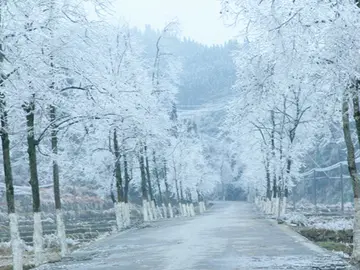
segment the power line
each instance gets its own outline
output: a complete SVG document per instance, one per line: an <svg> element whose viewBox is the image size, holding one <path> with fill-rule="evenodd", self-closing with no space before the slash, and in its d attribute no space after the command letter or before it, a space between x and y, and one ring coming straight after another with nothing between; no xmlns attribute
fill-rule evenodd
<svg viewBox="0 0 360 270"><path fill-rule="evenodd" d="M327 167L318 168L314 168L306 172L299 174L301 177L305 177L310 175L314 173L314 171L317 172L326 172L337 168L341 166L342 165L347 165L347 161L341 161L337 163L329 166ZM358 165L360 162L360 157L359 157L355 159L355 161Z"/></svg>

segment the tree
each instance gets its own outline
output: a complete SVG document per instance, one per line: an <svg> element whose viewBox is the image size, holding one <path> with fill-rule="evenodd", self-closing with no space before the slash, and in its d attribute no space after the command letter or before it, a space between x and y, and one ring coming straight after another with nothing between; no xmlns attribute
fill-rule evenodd
<svg viewBox="0 0 360 270"><path fill-rule="evenodd" d="M240 65L240 54L248 64L244 70L238 65L238 84L247 95L246 99L242 99L242 105L251 106L256 102L272 95L278 96L284 93L288 100L292 100L291 104L293 108L289 110L282 110L281 114L286 115L284 129L287 133L289 146L282 144L280 148L285 161L285 186L293 173L300 168L295 161L294 155L297 141L308 147L312 144L307 135L300 127L300 123L307 123L305 114L317 120L317 125L312 121L312 137L320 136L325 133L323 127L333 122L333 118L342 117L344 135L347 147L349 171L352 176L355 202L357 199L357 173L354 169L354 160L353 149L349 127L349 104L351 100L355 113L355 124L358 117L357 94L355 89L359 71L358 58L360 41L355 30L359 25L358 19L359 11L357 2L345 1L338 3L307 1L289 3L284 1L262 1L257 4L253 5L245 1L235 0L231 1L222 1L224 17L236 23L238 19L249 21L245 29L239 29L247 36L236 59ZM354 249L352 257L356 262L360 260L358 227L360 223L358 215L355 215L354 236ZM302 98L302 93L310 93L311 99L304 94L306 98ZM355 213L359 211L358 203L355 203ZM338 113L342 102L342 115Z"/></svg>

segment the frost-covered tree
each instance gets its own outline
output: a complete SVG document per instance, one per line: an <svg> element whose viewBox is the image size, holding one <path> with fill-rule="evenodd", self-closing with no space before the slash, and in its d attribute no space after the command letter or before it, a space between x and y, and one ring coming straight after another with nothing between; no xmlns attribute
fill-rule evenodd
<svg viewBox="0 0 360 270"><path fill-rule="evenodd" d="M327 1L303 1L299 2L269 1L252 2L239 0L222 1L223 5L222 13L226 18L236 22L246 20L245 27L239 30L245 38L234 61L238 63L242 62L246 69L238 65L238 86L243 92L242 104L241 108L253 108L255 104L266 104L269 98L275 96L277 100L281 101L281 95L285 96L287 103L292 107L280 110L285 120L282 125L284 131L288 133L287 137L288 144L278 144L281 150L281 155L285 161L285 184L291 177L291 171L296 171L300 167L296 165L294 154L301 148L295 146L295 142L299 141L301 145L312 144L309 140L309 126L305 124L311 118L319 123L311 125L311 134L321 134L331 118L339 118L339 109L343 100L343 118L345 139L347 143L349 168L353 183L355 208L354 243L353 259L359 262L359 223L358 182L357 173L354 169L353 162L354 156L351 138L349 131L349 109L354 107L355 123L357 119L357 91L356 82L358 78L358 52L359 40L355 30L358 25L359 8L356 1L342 1L335 4ZM307 130L301 131L301 126L306 126Z"/></svg>

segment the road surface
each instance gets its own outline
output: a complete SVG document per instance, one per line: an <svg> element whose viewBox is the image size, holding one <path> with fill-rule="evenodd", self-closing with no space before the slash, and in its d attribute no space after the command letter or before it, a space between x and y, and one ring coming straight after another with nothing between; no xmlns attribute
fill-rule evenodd
<svg viewBox="0 0 360 270"><path fill-rule="evenodd" d="M73 253L70 257L59 263L41 266L38 270L58 270L62 269L77 270L145 270L236 270L269 269L273 270L290 269L302 270L317 269L350 269L336 256L318 247L293 231L285 225L279 225L272 221L264 219L254 208L251 204L240 202L219 202L214 205L212 209L203 215L192 218L180 218L172 220L154 222L145 228L130 230L98 241L84 248Z"/></svg>

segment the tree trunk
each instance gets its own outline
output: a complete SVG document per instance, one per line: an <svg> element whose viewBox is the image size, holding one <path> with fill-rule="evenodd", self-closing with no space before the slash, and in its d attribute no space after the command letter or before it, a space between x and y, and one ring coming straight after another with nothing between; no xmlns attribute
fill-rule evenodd
<svg viewBox="0 0 360 270"><path fill-rule="evenodd" d="M167 168L166 159L164 162L164 177L165 193L165 199L167 204L171 203L170 202L170 192L169 185L167 177Z"/></svg>
<svg viewBox="0 0 360 270"><path fill-rule="evenodd" d="M169 218L173 218L174 216L171 202L170 201L170 190L168 181L167 176L167 163L165 159L164 161L164 176L165 194L165 202L167 206L168 210L167 212L169 213Z"/></svg>
<svg viewBox="0 0 360 270"><path fill-rule="evenodd" d="M4 99L4 95L0 92L0 114L1 128L0 132L2 144L3 160L4 174L5 178L6 194L7 206L8 210L8 214L15 213L15 206L14 193L13 180L11 163L10 152L10 143L8 129L8 123L7 112L5 108L6 105Z"/></svg>
<svg viewBox="0 0 360 270"><path fill-rule="evenodd" d="M115 204L115 210L117 227L119 231L123 229L125 226L125 222L124 218L125 214L125 210L123 203L123 185L122 181L121 162L121 155L118 140L117 132L116 128L114 128L113 137L114 154L115 160L115 164L114 162L115 168L116 189L117 191L117 201Z"/></svg>
<svg viewBox="0 0 360 270"><path fill-rule="evenodd" d="M147 147L146 144L144 148L145 154L145 162L146 176L147 180L148 188L149 201L153 201L154 199L152 185L150 173L149 163L147 153Z"/></svg>
<svg viewBox="0 0 360 270"><path fill-rule="evenodd" d="M144 148L145 156L145 163L146 175L148 186L148 194L149 198L148 199L150 208L149 209L151 213L150 214L152 217L152 219L156 219L157 217L155 200L154 199L153 190L150 173L150 169L148 157L147 152L147 147L146 144Z"/></svg>
<svg viewBox="0 0 360 270"><path fill-rule="evenodd" d="M354 163L350 166L349 157L349 153L348 155L349 173L352 168L352 173L350 173L352 180L353 189L354 195L355 213L354 222L354 233L353 244L354 242L352 257L355 261L360 262L360 183L360 179L357 171L355 159L354 148L352 150L350 145L350 152L348 147L348 153L351 152L354 158L350 158ZM358 141L360 144L360 117L359 98L358 93L359 95L359 82L360 81L356 80L355 85L355 93L353 93L353 97L354 117ZM351 139L351 132L350 135L346 135ZM345 128L344 126L344 138L345 136ZM347 125L350 131L349 123ZM346 117L349 118L348 114Z"/></svg>
<svg viewBox="0 0 360 270"><path fill-rule="evenodd" d="M281 201L284 195L284 179L283 170L280 171L280 175L278 178L278 192L276 200L277 204L277 220L280 220L281 210ZM280 133L279 152L279 163L282 164L283 156L283 135L284 134Z"/></svg>
<svg viewBox="0 0 360 270"><path fill-rule="evenodd" d="M198 188L197 187L197 191L196 189L198 200L199 214L202 214L203 213L202 202L202 197L200 192Z"/></svg>
<svg viewBox="0 0 360 270"><path fill-rule="evenodd" d="M184 195L183 186L182 180L181 179L179 184L180 194L180 199L183 204L185 201Z"/></svg>
<svg viewBox="0 0 360 270"><path fill-rule="evenodd" d="M123 185L122 181L121 162L121 156L118 141L116 128L114 129L113 138L114 149L115 161L115 176L116 180L117 196L117 202L120 203L123 201Z"/></svg>
<svg viewBox="0 0 360 270"><path fill-rule="evenodd" d="M142 147L141 147L140 151L139 162L141 177L141 188L142 192L143 210L143 217L145 222L149 221L148 204L147 198L148 200L147 192L147 188L146 175L145 166L144 155Z"/></svg>
<svg viewBox="0 0 360 270"><path fill-rule="evenodd" d="M124 181L125 179L124 188L124 202L127 203L128 203L128 194L130 178L128 171L128 166L127 157L125 153L124 156Z"/></svg>
<svg viewBox="0 0 360 270"><path fill-rule="evenodd" d="M267 158L266 165L266 195L268 200L271 200L271 180L270 167L269 169L270 164L268 159Z"/></svg>
<svg viewBox="0 0 360 270"><path fill-rule="evenodd" d="M188 216L187 210L184 198L183 188L183 184L181 179L179 182L180 198L180 203L182 211L183 216Z"/></svg>
<svg viewBox="0 0 360 270"><path fill-rule="evenodd" d="M314 168L313 175L313 201L315 209L315 213L317 213L317 182L316 175L316 171Z"/></svg>
<svg viewBox="0 0 360 270"><path fill-rule="evenodd" d="M20 238L18 222L18 218L15 212L15 204L14 191L12 169L10 151L10 144L9 133L8 116L6 108L5 95L4 93L0 92L0 134L2 146L4 175L5 177L6 196L8 215L9 219L10 231L12 254L13 266L13 270L23 270L23 254L22 243ZM1 52L0 59L0 74L1 72L0 80L0 86L3 87L4 83L7 78L4 76L3 67L4 58L5 54ZM3 26L3 15L2 13L5 9L6 2L2 1L0 3L0 25ZM4 44L0 43L0 51L4 53ZM2 39L3 41L3 30L1 27L0 32L1 30Z"/></svg>
<svg viewBox="0 0 360 270"><path fill-rule="evenodd" d="M163 204L163 197L161 187L159 174L156 161L156 155L154 150L153 155L154 171L155 176L158 189L159 193L159 203L162 204Z"/></svg>
<svg viewBox="0 0 360 270"><path fill-rule="evenodd" d="M288 194L288 184L289 186L291 176L290 175L292 163L292 159L290 158L288 158L286 162L287 163L286 168L286 176L284 180L283 178L283 196L282 209L281 214L284 216L286 213L287 204Z"/></svg>
<svg viewBox="0 0 360 270"><path fill-rule="evenodd" d="M176 176L176 170L174 167L175 174L174 179L176 191L177 199L178 203L181 203L181 201L179 189L178 180Z"/></svg>
<svg viewBox="0 0 360 270"><path fill-rule="evenodd" d="M278 197L277 190L277 180L275 164L276 153L275 152L275 127L276 129L275 116L274 112L272 109L271 114L272 129L271 132L271 147L272 157L273 183L272 189L273 197L276 200L273 200L273 202L276 201L277 195ZM272 212L274 213L277 211L274 209L272 209ZM273 206L272 208L274 208ZM276 208L276 205L275 206Z"/></svg>
<svg viewBox="0 0 360 270"><path fill-rule="evenodd" d="M161 210L160 209L161 216L165 218L167 217L167 213L163 198L163 194L162 193L160 179L159 172L157 167L156 156L155 151L153 151L153 155L154 171L155 176L158 190L159 194L159 206Z"/></svg>
<svg viewBox="0 0 360 270"><path fill-rule="evenodd" d="M53 184L56 214L57 219L57 233L60 244L61 250L61 255L62 257L66 256L68 252L66 240L66 233L62 210L60 192L59 169L57 158L58 154L58 143L57 130L55 125L56 117L56 110L55 106L51 105L50 108L51 133L51 143L53 158Z"/></svg>
<svg viewBox="0 0 360 270"><path fill-rule="evenodd" d="M15 204L14 191L12 169L11 164L10 147L10 143L8 129L8 118L6 108L5 97L3 93L0 93L0 120L1 124L0 133L2 145L3 161L6 191L6 197L8 213L9 220L10 226L11 242L13 262L13 270L23 270L23 253L21 241L19 231L18 220L17 216L15 212Z"/></svg>
<svg viewBox="0 0 360 270"><path fill-rule="evenodd" d="M53 171L53 185L55 204L56 214L57 234L60 245L61 251L61 256L64 257L67 255L68 251L66 240L66 233L61 204L60 190L59 173L59 168L57 159L58 155L58 139L57 135L58 131L55 123L57 116L56 108L54 105L50 105L49 111L51 124L50 128L51 130L51 144L53 159L52 169ZM52 23L54 18L53 17L55 2L54 0L49 0L49 11L50 15L48 28L49 27L51 39L54 39L53 27ZM50 53L50 73L51 77L54 77L54 57L52 53ZM50 86L50 91L54 91L55 86L55 82L53 81ZM48 47L52 47L51 45Z"/></svg>
<svg viewBox="0 0 360 270"><path fill-rule="evenodd" d="M264 210L265 214L271 214L272 193L271 184L271 180L270 163L269 156L267 153L266 158L265 164L266 176L266 199L264 202ZM249 192L248 193L249 195Z"/></svg>
<svg viewBox="0 0 360 270"><path fill-rule="evenodd" d="M343 101L342 106L342 115L343 127L344 139L346 144L347 150L347 156L348 168L352 181L353 190L354 196L354 204L355 210L354 221L353 244L353 248L352 259L357 262L360 261L360 188L359 177L357 171L355 157L355 151L353 142L351 137L351 133L349 117L349 107L347 93L344 93ZM358 103L356 98L353 100L356 106L354 107L355 111L355 121L360 121L356 116L358 109Z"/></svg>
<svg viewBox="0 0 360 270"><path fill-rule="evenodd" d="M40 198L37 165L36 148L37 142L35 138L35 108L34 95L33 99L24 105L23 107L26 113L27 132L28 154L29 158L30 176L30 183L32 190L33 205L34 221L34 234L33 238L35 258L35 264L40 265L43 261L43 240L42 235L43 233L41 219L41 213Z"/></svg>
<svg viewBox="0 0 360 270"><path fill-rule="evenodd" d="M225 189L225 184L223 179L222 181L222 201L225 201L226 199L226 197L225 192L226 194Z"/></svg>
<svg viewBox="0 0 360 270"><path fill-rule="evenodd" d="M55 206L56 210L61 209L60 189L59 176L59 168L57 160L58 150L58 145L57 130L54 123L56 120L56 109L54 106L50 106L50 119L52 124L51 125L51 142L53 158L53 178L54 190Z"/></svg>
<svg viewBox="0 0 360 270"><path fill-rule="evenodd" d="M357 92L353 94L353 99L354 115L353 115L355 122L356 130L359 144L360 142L360 109L358 93ZM357 90L357 87L356 88Z"/></svg>
<svg viewBox="0 0 360 270"><path fill-rule="evenodd" d="M124 161L124 182L125 180L124 187L124 193L123 197L124 201L124 217L125 221L124 222L126 227L128 227L131 225L130 214L130 207L128 199L129 184L131 180L129 173L127 158L126 154L123 155Z"/></svg>
<svg viewBox="0 0 360 270"><path fill-rule="evenodd" d="M35 117L34 115L35 105L34 101L30 101L26 106L25 110L26 114L27 130L27 136L28 150L27 150L29 158L30 174L30 184L32 188L33 202L33 212L37 213L41 211L40 202L39 186L38 179L37 165L36 148L37 142L35 139L34 129L35 123L34 121Z"/></svg>
<svg viewBox="0 0 360 270"><path fill-rule="evenodd" d="M285 194L284 192L285 197L287 197L288 184L290 180L291 176L290 177L292 163L292 159L290 158L288 158L287 161L287 165L286 169L287 179L284 186L284 190Z"/></svg>
<svg viewBox="0 0 360 270"><path fill-rule="evenodd" d="M223 156L222 161L220 168L220 172L221 186L221 196L222 201L225 201L226 200L225 195L225 187L223 169L225 160L223 159L225 159Z"/></svg>

